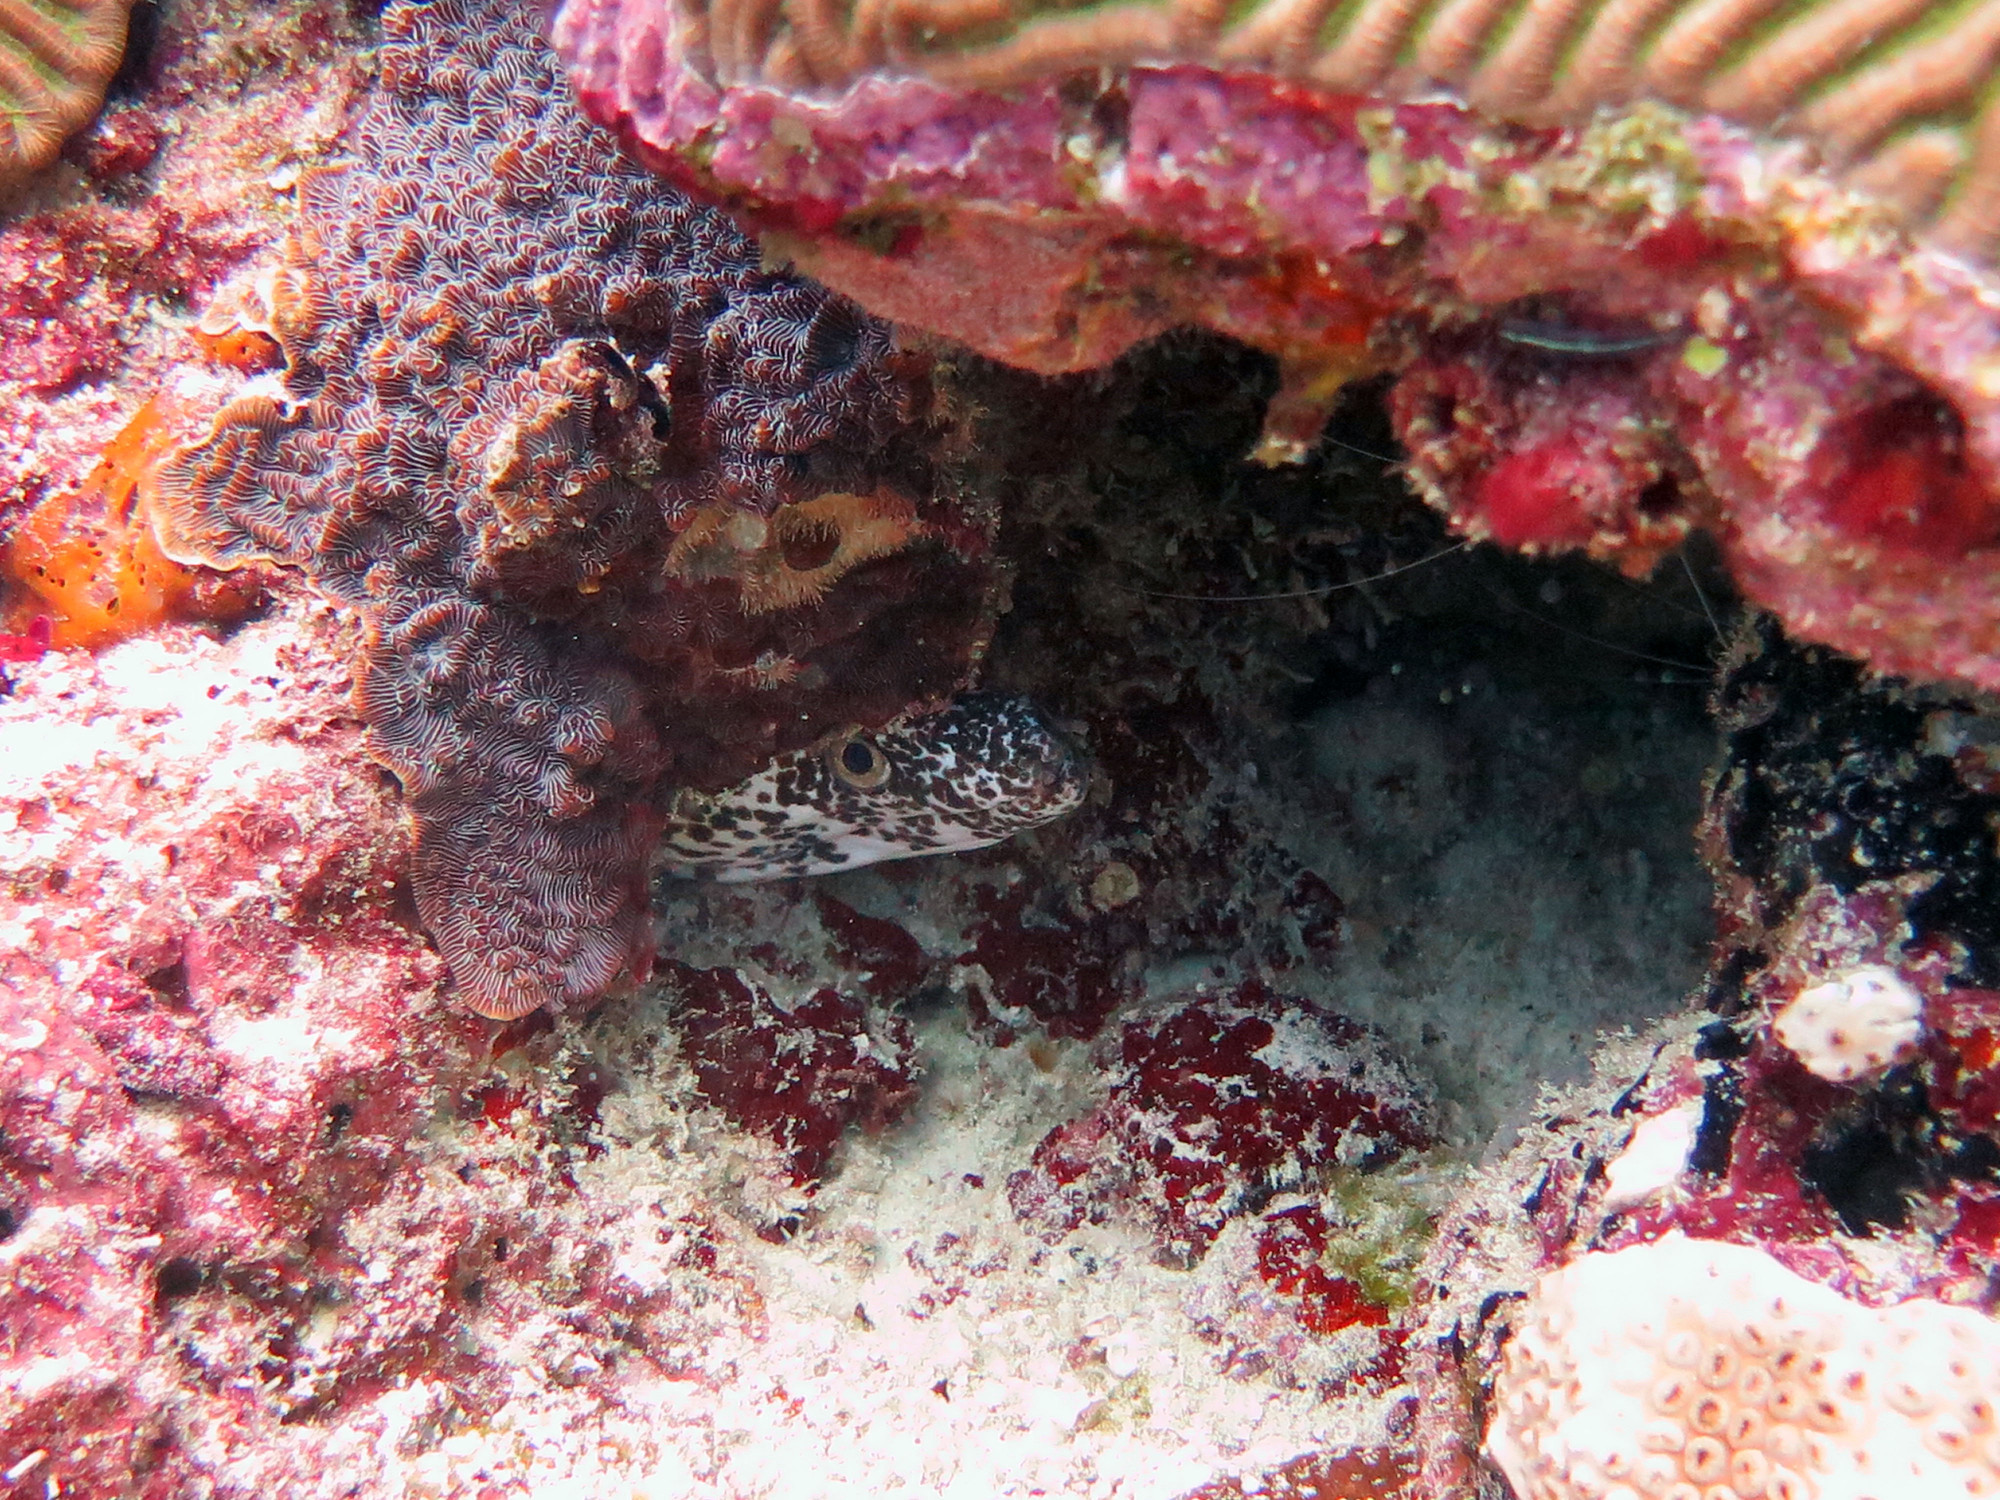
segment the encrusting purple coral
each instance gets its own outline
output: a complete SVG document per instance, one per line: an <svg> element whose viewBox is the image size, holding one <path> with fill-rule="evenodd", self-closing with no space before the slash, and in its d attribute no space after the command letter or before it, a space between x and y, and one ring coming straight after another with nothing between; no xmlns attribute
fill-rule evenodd
<svg viewBox="0 0 2000 1500"><path fill-rule="evenodd" d="M755 246L726 221L620 162L571 106L529 14L503 0L437 0L389 10L379 88L356 128L352 164L306 177L297 244L244 321L269 326L287 366L236 391L204 434L161 467L152 496L169 553L220 567L267 560L299 567L368 625L356 689L375 753L402 781L417 830L415 898L468 1006L498 1018L589 996L650 959L643 863L658 824L659 785L726 786L770 757L851 724L876 724L957 687L991 619L986 519L940 493L926 364L894 347L886 326L802 279L761 271Z"/></svg>

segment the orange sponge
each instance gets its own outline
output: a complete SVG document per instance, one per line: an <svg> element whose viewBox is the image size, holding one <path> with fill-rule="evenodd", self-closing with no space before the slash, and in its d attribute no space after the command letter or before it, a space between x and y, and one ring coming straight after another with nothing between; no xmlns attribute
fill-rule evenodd
<svg viewBox="0 0 2000 1500"><path fill-rule="evenodd" d="M136 500L143 477L178 435L169 404L156 397L146 402L112 441L80 490L45 500L19 524L0 558L0 574L21 587L6 618L18 628L40 614L51 619L53 645L92 647L129 636L165 620L216 615L215 600L200 596L198 573L164 557Z"/></svg>

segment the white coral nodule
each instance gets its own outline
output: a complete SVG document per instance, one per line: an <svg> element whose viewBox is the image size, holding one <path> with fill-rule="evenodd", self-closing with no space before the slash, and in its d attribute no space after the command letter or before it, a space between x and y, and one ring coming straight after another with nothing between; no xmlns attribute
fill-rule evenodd
<svg viewBox="0 0 2000 1500"><path fill-rule="evenodd" d="M1793 1273L1756 1248L1675 1236L1617 1251L1592 1253L1541 1277L1501 1358L1485 1450L1523 1500L1944 1500L2000 1496L2000 1323L1973 1310L1921 1299L1883 1308L1867 1307Z"/></svg>
<svg viewBox="0 0 2000 1500"><path fill-rule="evenodd" d="M1875 1076L1913 1053L1921 1035L1922 998L1893 968L1863 964L1802 990L1777 1012L1772 1026L1776 1037L1813 1074L1829 1081L1845 1083Z"/></svg>

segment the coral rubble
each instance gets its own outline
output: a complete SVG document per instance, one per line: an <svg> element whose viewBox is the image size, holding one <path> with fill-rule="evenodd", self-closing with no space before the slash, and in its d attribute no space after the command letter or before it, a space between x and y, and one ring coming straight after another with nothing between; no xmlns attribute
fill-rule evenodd
<svg viewBox="0 0 2000 1500"><path fill-rule="evenodd" d="M1468 534L1539 552L1581 548L1640 572L1695 526L1715 533L1742 588L1796 631L1905 674L2000 685L2000 116L1989 95L2000 31L1988 10L1864 4L1789 7L1555 6L1263 5L1232 14L1186 6L954 7L674 6L659 0L568 0L554 27L584 106L667 178L732 207L806 269L878 311L1040 372L1090 368L1174 324L1201 323L1279 354L1288 373L1268 418L1264 451L1276 457L1309 445L1341 380L1375 367L1404 373L1395 409L1417 483Z"/></svg>
<svg viewBox="0 0 2000 1500"><path fill-rule="evenodd" d="M912 1045L907 1022L898 1015L873 1015L863 999L826 988L783 1006L764 988L733 969L696 969L676 962L663 967L663 984L676 1003L676 1025L703 1099L740 1127L767 1138L778 1151L792 1188L807 1188L823 1176L847 1127L856 1122L878 1132L905 1112L918 1091L910 1070ZM765 1226L773 1233L798 1226L794 1217Z"/></svg>
<svg viewBox="0 0 2000 1500"><path fill-rule="evenodd" d="M1335 1167L1379 1166L1432 1140L1423 1093L1364 1030L1347 1019L1251 985L1241 994L1191 999L1127 1021L1112 1042L1108 1096L1088 1115L1065 1123L1037 1145L1031 1164L1011 1177L1007 1191L1018 1216L1053 1242L1087 1220L1122 1213L1147 1225L1167 1263L1191 1264L1205 1253L1228 1220ZM1271 1233L1313 1235L1310 1225L1274 1224ZM1316 1273L1325 1233L1304 1260Z"/></svg>
<svg viewBox="0 0 2000 1500"><path fill-rule="evenodd" d="M398 774L417 824L415 899L469 1006L499 1018L591 995L650 955L643 876L662 783L715 788L836 728L878 723L957 687L988 627L985 517L943 485L923 360L896 350L884 325L806 282L758 270L755 248L724 220L619 162L566 101L525 7L451 2L390 10L379 85L357 127L353 161L303 179L300 230L286 270L247 303L250 332L268 327L287 363L281 380L251 379L156 476L156 501L169 554L226 568L260 560L296 566L369 623L357 690L375 754Z"/></svg>

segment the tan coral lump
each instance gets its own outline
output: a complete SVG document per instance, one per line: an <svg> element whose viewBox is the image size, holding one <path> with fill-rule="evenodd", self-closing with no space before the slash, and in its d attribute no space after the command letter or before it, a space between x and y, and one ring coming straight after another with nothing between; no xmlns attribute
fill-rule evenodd
<svg viewBox="0 0 2000 1500"><path fill-rule="evenodd" d="M2000 1495L2000 1323L1974 1310L1921 1299L1873 1309L1800 1277L1757 1248L1671 1236L1657 1242L1590 1254L1541 1277L1501 1361L1485 1448L1523 1500L1760 1500L1933 1500Z"/></svg>

